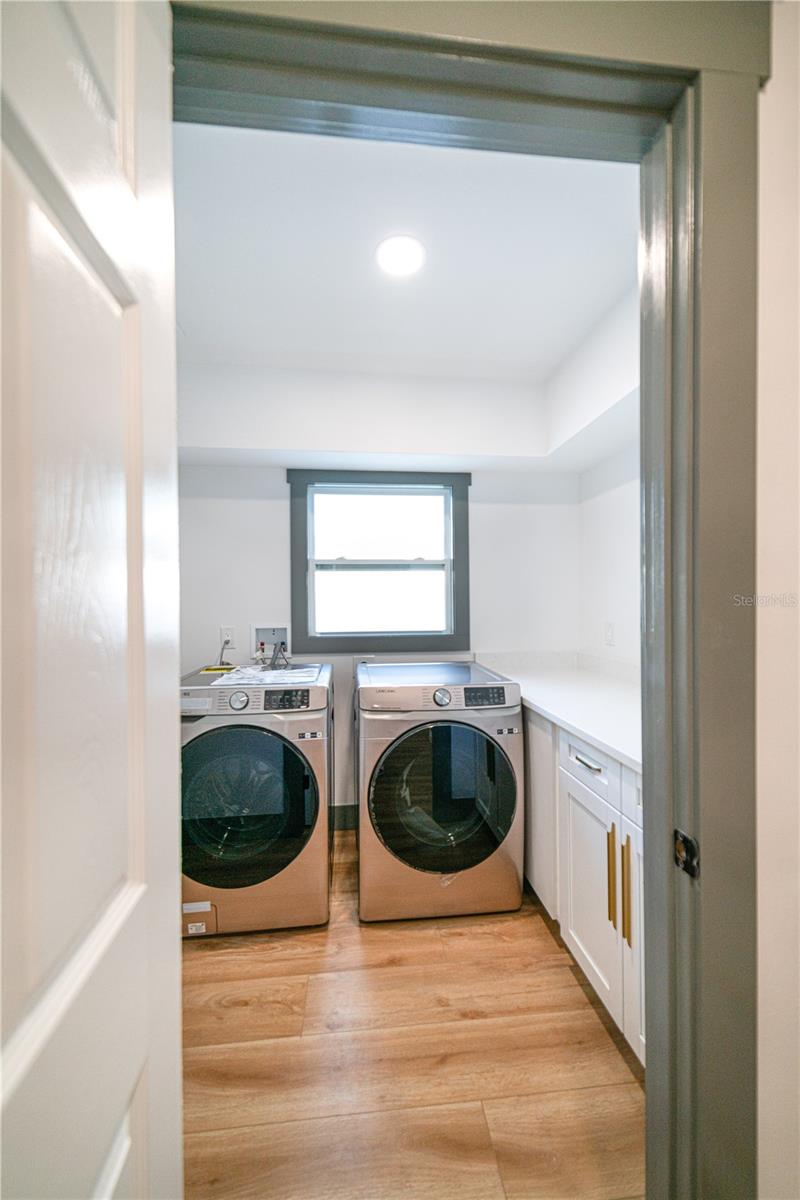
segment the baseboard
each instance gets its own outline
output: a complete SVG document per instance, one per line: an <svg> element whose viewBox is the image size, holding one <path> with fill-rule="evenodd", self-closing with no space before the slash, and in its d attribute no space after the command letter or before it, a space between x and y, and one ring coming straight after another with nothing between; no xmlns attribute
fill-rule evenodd
<svg viewBox="0 0 800 1200"><path fill-rule="evenodd" d="M334 806L334 829L339 830L355 830L357 825L357 816L358 806L354 804Z"/></svg>

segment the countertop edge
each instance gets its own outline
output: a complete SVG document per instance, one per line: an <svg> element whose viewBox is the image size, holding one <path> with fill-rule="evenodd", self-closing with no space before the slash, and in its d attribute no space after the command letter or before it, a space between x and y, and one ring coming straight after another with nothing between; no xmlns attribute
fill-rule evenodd
<svg viewBox="0 0 800 1200"><path fill-rule="evenodd" d="M642 762L621 749L618 745L614 745L598 737L595 733L568 720L553 710L525 695L523 689L521 699L523 707L536 712L560 728L581 738L608 754L617 761L633 770L638 774L642 774Z"/></svg>

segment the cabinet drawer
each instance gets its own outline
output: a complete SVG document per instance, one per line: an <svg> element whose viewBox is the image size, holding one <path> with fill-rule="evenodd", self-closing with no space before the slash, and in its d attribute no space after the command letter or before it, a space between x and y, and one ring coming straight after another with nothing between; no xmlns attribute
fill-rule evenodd
<svg viewBox="0 0 800 1200"><path fill-rule="evenodd" d="M642 777L630 768L623 765L621 775L622 803L622 814L641 829L643 826L643 812Z"/></svg>
<svg viewBox="0 0 800 1200"><path fill-rule="evenodd" d="M618 761L584 741L561 729L559 743L559 759L561 767L616 809L621 811L621 766Z"/></svg>

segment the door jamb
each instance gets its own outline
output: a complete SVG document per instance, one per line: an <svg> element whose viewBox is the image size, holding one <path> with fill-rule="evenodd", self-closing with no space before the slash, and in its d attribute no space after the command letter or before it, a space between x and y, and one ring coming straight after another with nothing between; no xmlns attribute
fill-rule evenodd
<svg viewBox="0 0 800 1200"><path fill-rule="evenodd" d="M755 591L755 303L757 76L744 73L641 68L500 50L470 42L465 54L449 40L409 38L206 10L175 6L175 119L547 154L643 162L642 333L643 672L648 1068L647 1192L651 1200L706 1194L751 1200L756 1193L756 1054L754 608L734 601ZM692 880L672 864L672 832L677 826L696 836L701 848L701 875Z"/></svg>

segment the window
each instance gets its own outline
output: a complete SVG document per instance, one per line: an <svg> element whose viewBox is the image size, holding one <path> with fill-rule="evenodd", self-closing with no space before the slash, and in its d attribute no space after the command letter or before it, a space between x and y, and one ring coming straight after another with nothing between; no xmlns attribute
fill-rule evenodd
<svg viewBox="0 0 800 1200"><path fill-rule="evenodd" d="M470 476L383 472L291 471L292 621L292 648L299 653L458 650L469 649L467 492Z"/></svg>

